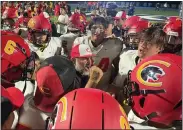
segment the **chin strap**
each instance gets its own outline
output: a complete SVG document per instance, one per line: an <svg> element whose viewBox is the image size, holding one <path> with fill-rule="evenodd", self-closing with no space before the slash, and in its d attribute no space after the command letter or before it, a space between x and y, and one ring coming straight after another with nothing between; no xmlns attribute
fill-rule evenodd
<svg viewBox="0 0 183 130"><path fill-rule="evenodd" d="M174 122L173 120L172 126L173 128L179 130L179 129L182 130L182 120L175 120Z"/></svg>
<svg viewBox="0 0 183 130"><path fill-rule="evenodd" d="M50 118L51 117L47 117L46 121L44 122L46 122L45 125L45 130L48 130L48 126Z"/></svg>
<svg viewBox="0 0 183 130"><path fill-rule="evenodd" d="M47 46L47 44L42 44L41 48L40 46L39 49L42 53Z"/></svg>
<svg viewBox="0 0 183 130"><path fill-rule="evenodd" d="M152 112L152 113L144 117L143 119L147 121L150 120L150 119L158 116L156 112Z"/></svg>
<svg viewBox="0 0 183 130"><path fill-rule="evenodd" d="M26 89L27 87L27 85L26 80L24 86L22 93L25 94Z"/></svg>

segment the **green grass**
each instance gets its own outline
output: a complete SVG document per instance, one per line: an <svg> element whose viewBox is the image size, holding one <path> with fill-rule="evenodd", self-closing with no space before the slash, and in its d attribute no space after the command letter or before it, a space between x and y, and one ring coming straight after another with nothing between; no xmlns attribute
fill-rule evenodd
<svg viewBox="0 0 183 130"><path fill-rule="evenodd" d="M172 16L178 16L179 15L179 11L177 10L169 10L163 11L163 9L158 10L160 11L155 11L155 8L136 8L135 10L135 14L142 14L157 15ZM71 6L71 10L74 11L74 9L78 6L76 4ZM117 11L119 11L123 8L117 8ZM83 7L82 4L81 7ZM126 11L127 13L127 8Z"/></svg>
<svg viewBox="0 0 183 130"><path fill-rule="evenodd" d="M175 10L170 10L162 11L164 10L156 11L153 9L136 9L135 12L135 14L142 14L155 15L171 16L178 16L179 14L179 12Z"/></svg>

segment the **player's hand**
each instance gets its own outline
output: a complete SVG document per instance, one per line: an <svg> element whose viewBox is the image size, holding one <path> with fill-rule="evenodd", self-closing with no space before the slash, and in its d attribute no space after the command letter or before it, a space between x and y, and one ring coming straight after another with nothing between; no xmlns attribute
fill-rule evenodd
<svg viewBox="0 0 183 130"><path fill-rule="evenodd" d="M98 67L96 66L92 66L90 69L90 76L89 74L90 78L89 76L89 81L93 82L97 84L98 84L98 83L101 79L103 75L103 71Z"/></svg>

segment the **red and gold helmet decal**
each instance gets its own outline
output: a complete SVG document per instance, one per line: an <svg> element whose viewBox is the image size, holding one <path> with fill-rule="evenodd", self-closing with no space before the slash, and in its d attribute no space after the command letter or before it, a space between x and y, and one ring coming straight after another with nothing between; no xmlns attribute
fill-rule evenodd
<svg viewBox="0 0 183 130"><path fill-rule="evenodd" d="M146 62L141 65L137 71L136 76L137 76L137 80L142 84L150 87L160 87L162 86L162 82L159 82L159 79L165 75L165 73L163 69L155 65L152 65L152 63L156 64L160 64L165 66L166 67L170 67L171 65L170 63L160 60L153 60ZM149 73L144 76L143 75L144 71L145 73Z"/></svg>
<svg viewBox="0 0 183 130"><path fill-rule="evenodd" d="M28 23L28 27L32 29L35 28L36 21L34 20L36 19L31 18Z"/></svg>

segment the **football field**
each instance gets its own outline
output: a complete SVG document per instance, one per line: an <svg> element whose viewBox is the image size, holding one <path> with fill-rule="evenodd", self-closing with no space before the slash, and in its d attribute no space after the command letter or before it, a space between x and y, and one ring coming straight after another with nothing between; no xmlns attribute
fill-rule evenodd
<svg viewBox="0 0 183 130"><path fill-rule="evenodd" d="M168 16L178 16L179 14L179 10L177 9L169 9L169 8L165 10L161 8L160 9L159 11L156 11L154 7L137 7L136 9L135 7L135 12L134 14L139 16L145 19L149 19L148 20L154 23L155 22L161 22L165 21ZM76 4L69 5L71 6L71 10L73 13L74 9L78 6ZM56 22L58 18L54 16L52 16L51 19L52 22ZM92 12L86 12L86 14L89 20L90 14ZM122 8L118 8L115 10L119 11L123 9ZM127 10L126 11L127 13Z"/></svg>

